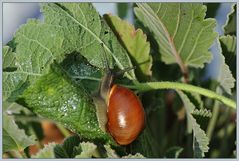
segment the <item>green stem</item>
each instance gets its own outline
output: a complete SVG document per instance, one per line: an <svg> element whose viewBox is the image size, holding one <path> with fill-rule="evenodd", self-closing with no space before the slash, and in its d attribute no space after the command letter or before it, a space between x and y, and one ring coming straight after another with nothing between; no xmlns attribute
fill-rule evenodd
<svg viewBox="0 0 239 161"><path fill-rule="evenodd" d="M164 81L166 82L157 82L141 83L137 83L134 85L123 85L129 88L136 89L141 92L146 91L160 89L177 89L190 92L194 92L208 97L220 101L226 105L233 108L234 109L236 109L236 105L235 101L232 100L216 93L210 90L199 87L192 85L181 83L172 82L168 82Z"/></svg>
<svg viewBox="0 0 239 161"><path fill-rule="evenodd" d="M214 105L212 113L213 113L212 118L210 119L206 134L207 134L207 135L209 139L210 141L212 136L212 135L215 128L215 124L216 125L219 113L219 108L220 110L219 106L219 102L217 100Z"/></svg>

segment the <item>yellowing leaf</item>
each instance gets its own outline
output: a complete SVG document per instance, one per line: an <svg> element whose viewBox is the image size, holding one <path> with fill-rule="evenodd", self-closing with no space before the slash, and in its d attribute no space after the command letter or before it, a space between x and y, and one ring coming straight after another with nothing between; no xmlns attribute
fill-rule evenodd
<svg viewBox="0 0 239 161"><path fill-rule="evenodd" d="M149 52L150 52L150 45L148 41L147 43L147 38L146 36L141 29L135 29L133 25L126 21L120 19L119 17L106 14L104 17L115 33L122 44L127 50L132 60L134 65L136 65L136 73L139 79L145 79L145 76L150 76L151 74L152 58Z"/></svg>

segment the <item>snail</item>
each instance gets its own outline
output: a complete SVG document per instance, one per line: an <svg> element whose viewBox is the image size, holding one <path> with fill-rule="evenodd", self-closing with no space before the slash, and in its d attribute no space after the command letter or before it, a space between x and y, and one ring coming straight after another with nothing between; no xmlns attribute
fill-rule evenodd
<svg viewBox="0 0 239 161"><path fill-rule="evenodd" d="M143 129L145 125L145 114L144 109L140 100L133 91L125 87L115 84L114 83L115 78L134 68L129 68L116 72L109 68L109 65L105 54L104 57L105 61L104 63L106 67L104 77L102 78L98 92L93 98L93 100L96 106L98 122L101 129L110 133L110 134L119 145L127 145L134 141Z"/></svg>

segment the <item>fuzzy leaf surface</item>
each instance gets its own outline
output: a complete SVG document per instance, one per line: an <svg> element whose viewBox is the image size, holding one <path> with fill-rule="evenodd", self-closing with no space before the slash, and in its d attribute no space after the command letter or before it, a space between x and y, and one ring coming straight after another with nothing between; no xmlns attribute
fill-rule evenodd
<svg viewBox="0 0 239 161"><path fill-rule="evenodd" d="M185 66L198 67L203 67L205 62L206 63L210 62L212 58L212 54L208 51L217 35L217 34L214 30L216 23L215 19L210 18L204 19L206 12L206 7L200 3L137 3L138 7L134 10L137 17L143 24L146 27L152 32L155 39L158 45L158 52L160 53L162 61L168 64L177 63L179 64L180 68L185 68Z"/></svg>
<svg viewBox="0 0 239 161"><path fill-rule="evenodd" d="M14 102L21 93L41 76L49 71L49 67L54 61L61 62L65 59L65 55L76 51L86 57L89 63L97 67L103 68L102 60L103 54L106 51L109 62L112 68L112 56L117 66L122 69L133 66L125 49L120 44L114 34L93 7L91 3L44 3L41 10L44 16L44 20L43 22L33 19L30 20L19 28L14 37L15 48L15 62L16 70L3 72L3 94L5 98ZM5 55L11 50L5 49L4 61L6 64L12 60L12 54L8 54L7 58ZM134 72L130 71L125 74L131 79L135 79ZM101 44L105 47L103 49ZM91 11L89 15L89 10Z"/></svg>
<svg viewBox="0 0 239 161"><path fill-rule="evenodd" d="M118 68L123 69L132 66L131 62L127 53L125 49L118 42L117 38L105 22L99 15L92 5L91 3L44 3L42 6L42 10L44 14L44 24L51 26L55 26L64 32L64 38L61 43L61 47L65 49L66 53L70 53L74 51L81 53L85 57L86 57L90 64L95 65L93 66L104 68L102 61L103 57L103 53L106 52L110 61L112 56ZM134 71L129 71L131 72L127 73L128 78L135 79ZM102 46L103 43L104 49Z"/></svg>

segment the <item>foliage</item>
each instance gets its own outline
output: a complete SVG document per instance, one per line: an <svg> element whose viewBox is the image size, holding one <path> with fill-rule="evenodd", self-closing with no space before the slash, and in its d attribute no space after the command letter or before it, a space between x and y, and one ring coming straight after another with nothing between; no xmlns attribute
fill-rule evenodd
<svg viewBox="0 0 239 161"><path fill-rule="evenodd" d="M194 151L194 157L199 158L206 156L203 154L206 152L208 152L209 146L208 148L209 141L205 133L200 127L201 126L197 124L196 119L192 116L192 112L195 110L195 106L193 105L185 94L180 91L178 91L178 93L180 96L182 100L185 107L188 120L188 125L189 123L192 129L194 140L194 147L193 145Z"/></svg>
<svg viewBox="0 0 239 161"><path fill-rule="evenodd" d="M217 34L217 33L212 31L216 27L216 23L214 19L204 19L205 15L206 8L203 4L181 3L138 3L138 8L135 8L135 12L137 17L153 34L158 46L158 52L160 55L162 61L168 64L177 63L184 75L187 75L187 66L198 67L203 67L204 63L210 62L212 58L211 55L212 55L208 50L212 44ZM186 80L188 76L184 76Z"/></svg>
<svg viewBox="0 0 239 161"><path fill-rule="evenodd" d="M54 151L54 147L57 145L54 143L50 143L46 145L45 145L43 149L40 150L37 154L32 156L32 158L47 158L45 159L50 158L55 158Z"/></svg>
<svg viewBox="0 0 239 161"><path fill-rule="evenodd" d="M198 3L138 3L131 5L127 3L118 5L119 17L106 13L102 18L91 3L43 3L40 8L45 20L30 19L16 31L14 37L3 49L3 154L10 158L26 157L31 158L143 158L224 157L234 157L236 124L234 118L236 105L235 101L236 89L236 38L235 17L236 5L232 4L232 10L224 27L225 35L219 36L215 30L216 22L214 18L219 4L214 5ZM130 144L126 146L121 146L117 144L108 132L102 131L99 125L93 98L98 91L102 78L105 73L106 59L110 68L115 71L136 67L136 69L129 71L113 82L135 90L145 109L146 121L145 128L137 138ZM213 60L211 47L214 41L218 50L220 67L215 71L219 73L216 80L203 80L206 70L205 64ZM41 121L47 121L55 122L61 140L47 139L47 132ZM135 13L135 21L131 22L121 19L130 11ZM38 148L38 153L31 152L34 146ZM211 12L206 11L207 5ZM219 147L224 144L226 148Z"/></svg>
<svg viewBox="0 0 239 161"><path fill-rule="evenodd" d="M236 4L233 4L231 8L232 8L231 11L227 16L227 21L225 25L224 26L224 31L225 33L223 34L228 35L226 34L232 35L236 35L236 6L237 8Z"/></svg>
<svg viewBox="0 0 239 161"><path fill-rule="evenodd" d="M8 116L5 114L3 114L3 123L4 121L3 128L3 141L4 139L3 146L3 152L13 151L16 150L21 151L23 150L30 145L34 144L35 142L33 138L31 137L29 137L25 134L24 130L18 128L18 127L14 121L12 117Z"/></svg>
<svg viewBox="0 0 239 161"><path fill-rule="evenodd" d="M141 80L145 80L145 76L150 76L151 74L150 67L151 69L152 63L152 59L150 55L149 54L150 50L150 46L149 42L146 41L147 37L146 36L141 29L139 29L135 30L134 26L130 24L126 21L121 20L119 17L110 15L104 15L104 17L115 33L118 37L118 38L125 47L127 50L130 56L133 63L136 67L136 73L137 77Z"/></svg>

